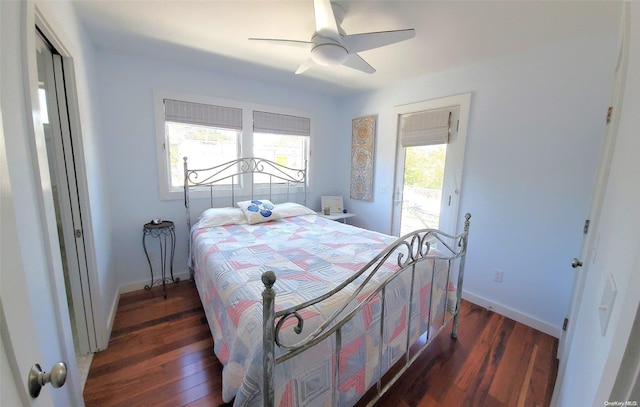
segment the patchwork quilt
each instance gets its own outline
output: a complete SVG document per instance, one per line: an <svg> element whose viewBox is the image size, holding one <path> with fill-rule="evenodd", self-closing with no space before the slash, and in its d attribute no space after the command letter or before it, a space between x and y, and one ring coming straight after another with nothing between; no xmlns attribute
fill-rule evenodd
<svg viewBox="0 0 640 407"><path fill-rule="evenodd" d="M238 406L262 406L262 293L264 287L260 276L269 269L276 273L276 311L312 299L333 289L369 262L396 238L336 222L314 215L305 215L252 225L248 224L201 228L196 224L192 231L192 259L197 287L214 340L214 351L223 365L223 400ZM275 367L276 406L308 406L353 405L376 382L381 370L385 372L404 355L407 345L426 332L432 332L441 327L446 311L449 262L420 261L413 285L411 273L404 273L385 288L384 315L380 316L382 299L379 295L341 329L341 348L339 353L338 388L335 394L331 384L336 368L334 355L336 351L335 336ZM347 300L364 278L362 277L328 300L304 310L305 325L301 334L294 333L291 326L283 328L281 335L283 342L293 344L305 338ZM358 298L363 299L375 286L399 269L395 257L383 266ZM406 304L413 286L413 301L411 305ZM381 318L384 322L382 340L380 336ZM411 331L407 339L407 325ZM280 351L276 345L276 358Z"/></svg>

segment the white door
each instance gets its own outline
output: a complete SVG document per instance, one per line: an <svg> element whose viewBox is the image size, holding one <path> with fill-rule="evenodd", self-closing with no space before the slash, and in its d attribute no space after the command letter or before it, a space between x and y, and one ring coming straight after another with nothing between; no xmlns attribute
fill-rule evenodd
<svg viewBox="0 0 640 407"><path fill-rule="evenodd" d="M37 83L35 46L26 46L32 51L25 55L25 44L35 44L34 4L30 2L12 2L0 1L0 97L0 174L1 192L0 213L1 217L0 238L0 286L2 354L0 369L3 373L11 372L8 377L3 374L0 405L16 405L57 406L83 406L67 311L64 305L64 291L59 254L51 250L56 236L44 213L52 210L50 190L43 190L41 164L46 168L46 162L38 162L33 152L43 146L34 142L33 133L40 131L32 125L38 118L37 88L27 84ZM26 381L31 366L37 363L47 372L59 361L67 363L68 369L66 383L56 390L47 384L36 400L28 396Z"/></svg>
<svg viewBox="0 0 640 407"><path fill-rule="evenodd" d="M640 149L638 109L640 105L640 56L637 45L640 41L640 8L634 3L625 3L624 9L622 46L619 53L613 97L613 112L602 154L597 187L591 214L596 214L594 225L590 230L583 248L582 269L572 298L569 326L559 364L558 374L551 405L603 405L638 401L635 399L613 399L614 384L633 383L624 368L623 359L625 349L632 350L639 339L631 334L640 303L640 237L638 233L640 197L637 175L640 171L637 153ZM624 394L623 389L617 389L616 394Z"/></svg>
<svg viewBox="0 0 640 407"><path fill-rule="evenodd" d="M14 208L12 188L9 177L1 110L0 113L0 157L1 195L0 208L1 212L0 269L0 311L2 351L2 386L0 396L0 405L5 406L53 406L53 400L48 389L43 391L36 400L29 396L26 381L30 367L35 363L40 363L44 360L37 342L38 334L35 327L33 313L28 300L29 292L21 256L21 251L16 238L18 231Z"/></svg>
<svg viewBox="0 0 640 407"><path fill-rule="evenodd" d="M449 142L446 146L446 157L444 168L442 187L441 191L405 186L405 177L409 171L405 165L408 149L413 149L425 151L429 149L432 154L440 148L403 147L398 136L395 176L392 228L392 234L398 236L416 228L436 228L454 234L457 230L460 193L470 102L470 93L395 107L394 113L398 122L395 128L400 131L400 116L408 114L449 108L451 113Z"/></svg>
<svg viewBox="0 0 640 407"><path fill-rule="evenodd" d="M619 114L618 110L622 100L623 94L622 90L627 67L628 53L626 44L628 40L623 36L615 69L615 80L611 100L611 106L606 115L608 122L604 139L601 150L601 154L589 216L585 221L583 242L580 254L575 259L573 264L571 259L567 259L567 267L571 264L574 269L574 279L572 291L572 296L567 314L559 340L558 353L558 360L563 361L567 344L571 342L578 310L578 305L581 301L586 277L589 269L589 261L597 244L597 230L605 194L606 185L608 180L617 136Z"/></svg>

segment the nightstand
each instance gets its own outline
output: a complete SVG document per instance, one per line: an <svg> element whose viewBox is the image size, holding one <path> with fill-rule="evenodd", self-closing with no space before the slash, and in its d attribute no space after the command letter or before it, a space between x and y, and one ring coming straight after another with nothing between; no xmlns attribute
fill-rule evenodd
<svg viewBox="0 0 640 407"><path fill-rule="evenodd" d="M328 215L326 215L322 212L317 212L318 215L328 219L336 221L341 220L342 220L342 222L346 224L348 218L355 217L356 215L352 213L336 213Z"/></svg>
<svg viewBox="0 0 640 407"><path fill-rule="evenodd" d="M145 290L150 290L156 284L162 283L164 299L166 296L166 283L170 281L175 283L179 282L179 278L173 278L173 264L175 249L175 229L173 221L163 221L157 224L152 222L146 223L143 227L143 231L142 242L145 254L150 268L151 280L150 284L145 286ZM161 278L154 281L153 266L147 248L146 241L147 237L158 238L160 256ZM170 278L166 278L167 260L170 273Z"/></svg>

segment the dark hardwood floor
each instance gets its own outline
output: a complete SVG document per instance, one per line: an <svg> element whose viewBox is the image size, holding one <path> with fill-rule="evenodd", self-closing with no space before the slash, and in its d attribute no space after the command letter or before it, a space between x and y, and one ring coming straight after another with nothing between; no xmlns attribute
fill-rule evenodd
<svg viewBox="0 0 640 407"><path fill-rule="evenodd" d="M221 406L221 365L212 351L212 340L195 286L187 281L168 286L167 300L163 298L161 288L125 294L121 296L108 349L94 355L84 392L86 406ZM445 330L377 405L398 407L403 406L548 406L557 374L557 339L474 305L463 301L458 340L453 341Z"/></svg>

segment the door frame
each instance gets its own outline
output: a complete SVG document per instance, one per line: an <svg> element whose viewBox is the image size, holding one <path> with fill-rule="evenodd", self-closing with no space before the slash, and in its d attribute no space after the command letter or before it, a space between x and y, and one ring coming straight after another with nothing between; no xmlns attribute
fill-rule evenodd
<svg viewBox="0 0 640 407"><path fill-rule="evenodd" d="M452 216L449 225L440 229L453 234L458 231L458 226L460 195L462 184L462 176L470 110L471 92L419 102L407 104L394 107L394 117L396 133L396 155L394 185L392 197L392 219L391 234L396 236L400 233L401 211L396 208L402 201L400 188L403 184L404 170L404 149L401 145L399 136L401 115L410 113L454 107L459 107L459 121L456 148L447 148L447 156L445 164L445 180L451 175L454 185L453 191L443 191L443 196L447 194L451 195ZM447 166L447 163L455 162L460 164L452 168Z"/></svg>
<svg viewBox="0 0 640 407"><path fill-rule="evenodd" d="M32 32L27 34L27 39L25 48L28 72L28 85L37 92L38 85L36 51L36 27L62 57L62 72L65 83L69 128L73 142L73 153L75 164L78 202L82 216L81 223L82 235L84 242L84 256L86 260L86 281L75 281L78 286L82 285L86 295L79 299L77 295L72 297L74 309L83 308L90 327L96 332L93 337L85 335L84 341L90 353L107 348L108 336L106 324L97 323L100 315L105 315L100 302L93 298L100 293L97 272L97 264L94 235L91 219L88 182L86 174L86 165L80 121L80 115L75 77L74 62L72 54L57 32L62 32L59 26L44 17L38 6L34 4L32 25L27 21L27 26ZM48 172L48 165L43 167L43 160L47 161L46 150L42 151L38 149L36 153L38 157L36 165ZM34 131L35 145L45 145L43 132ZM56 226L56 219L55 212L46 211L45 215L49 224ZM33 99L33 91L30 90L32 110L39 110L39 102L37 98ZM50 234L49 238L58 243L57 227L55 227L55 236ZM30 125L36 128L41 123L33 121Z"/></svg>

